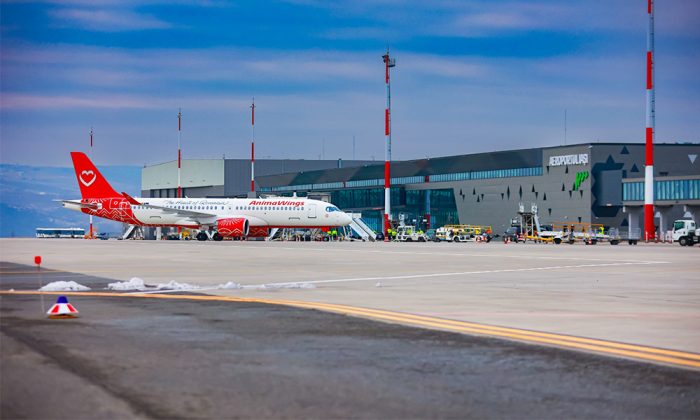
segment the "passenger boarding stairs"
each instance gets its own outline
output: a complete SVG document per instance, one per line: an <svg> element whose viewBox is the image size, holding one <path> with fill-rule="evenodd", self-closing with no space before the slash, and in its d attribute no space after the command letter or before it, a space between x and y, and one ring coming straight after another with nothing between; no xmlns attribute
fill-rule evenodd
<svg viewBox="0 0 700 420"><path fill-rule="evenodd" d="M266 239L267 241L271 241L273 240L282 238L284 231L283 229L277 228L274 228L270 229L269 234Z"/></svg>
<svg viewBox="0 0 700 420"><path fill-rule="evenodd" d="M131 224L128 224L122 236L123 241L124 240L133 238L138 239L143 239L143 232L139 226Z"/></svg>
<svg viewBox="0 0 700 420"><path fill-rule="evenodd" d="M375 241L377 236L375 232L361 220L361 213L347 213L352 217L352 221L349 225L353 232L360 236L364 240Z"/></svg>

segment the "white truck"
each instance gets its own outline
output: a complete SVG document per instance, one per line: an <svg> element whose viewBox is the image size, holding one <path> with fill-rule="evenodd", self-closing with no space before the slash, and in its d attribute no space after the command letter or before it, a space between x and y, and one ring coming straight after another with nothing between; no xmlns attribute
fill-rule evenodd
<svg viewBox="0 0 700 420"><path fill-rule="evenodd" d="M695 221L685 219L683 220L678 220L674 221L673 230L673 241L678 243L682 246L692 246L697 243L700 243L700 229L697 228Z"/></svg>

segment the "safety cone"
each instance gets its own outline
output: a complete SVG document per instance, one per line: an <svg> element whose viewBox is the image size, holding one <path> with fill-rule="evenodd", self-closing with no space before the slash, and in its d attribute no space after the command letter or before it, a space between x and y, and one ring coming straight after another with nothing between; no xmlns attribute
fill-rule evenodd
<svg viewBox="0 0 700 420"><path fill-rule="evenodd" d="M73 305L69 303L67 298L64 296L59 296L56 303L51 307L47 313L48 317L52 319L69 318L76 318L80 312L76 309Z"/></svg>

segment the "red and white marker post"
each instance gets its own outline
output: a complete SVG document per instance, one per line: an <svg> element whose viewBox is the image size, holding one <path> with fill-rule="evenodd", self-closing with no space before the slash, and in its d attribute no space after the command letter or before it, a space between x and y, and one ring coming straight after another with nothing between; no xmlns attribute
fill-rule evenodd
<svg viewBox="0 0 700 420"><path fill-rule="evenodd" d="M251 148L251 195L254 196L255 190L255 172L254 168L255 162L255 118L255 107L254 98L253 96L251 107L250 105L251 111L251 132L252 130Z"/></svg>
<svg viewBox="0 0 700 420"><path fill-rule="evenodd" d="M181 179L181 118L182 114L181 113L181 109L179 109L178 114L178 152L177 167L178 171L177 176L177 198L182 198ZM178 225L178 235L182 240L182 227Z"/></svg>
<svg viewBox="0 0 700 420"><path fill-rule="evenodd" d="M391 210L390 184L391 180L390 170L391 154L391 106L390 83L390 68L395 67L395 60L390 58L388 48L386 54L382 56L385 67L386 99L385 118L385 137L386 141L385 150L385 186L384 184L385 196L384 223L384 241L389 242L389 237Z"/></svg>
<svg viewBox="0 0 700 420"><path fill-rule="evenodd" d="M37 267L39 284L39 291L43 286L43 282L41 270L42 257L38 255L34 257L34 262ZM44 298L43 294L41 294L41 301L42 313L45 311Z"/></svg>
<svg viewBox="0 0 700 420"><path fill-rule="evenodd" d="M646 62L646 142L645 193L644 212L644 232L646 241L654 240L656 236L656 230L654 224L654 181L653 158L653 147L655 131L655 98L654 75L654 21L653 0L647 0L647 9L649 21L648 28Z"/></svg>
<svg viewBox="0 0 700 420"><path fill-rule="evenodd" d="M181 109L179 109L178 116L178 152L177 167L178 171L177 176L177 198L182 198L181 179L181 118L182 114L181 113Z"/></svg>

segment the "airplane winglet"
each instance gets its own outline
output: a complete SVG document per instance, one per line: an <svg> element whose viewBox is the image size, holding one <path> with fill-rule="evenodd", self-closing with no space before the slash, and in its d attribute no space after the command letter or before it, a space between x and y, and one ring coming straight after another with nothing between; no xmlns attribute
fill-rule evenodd
<svg viewBox="0 0 700 420"><path fill-rule="evenodd" d="M124 196L131 205L141 205L141 203L140 203L132 197L126 193L124 192L120 193Z"/></svg>

